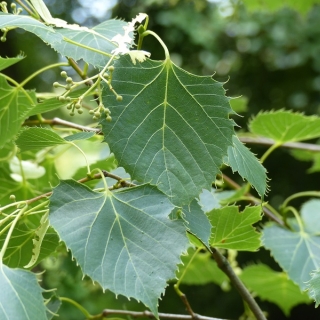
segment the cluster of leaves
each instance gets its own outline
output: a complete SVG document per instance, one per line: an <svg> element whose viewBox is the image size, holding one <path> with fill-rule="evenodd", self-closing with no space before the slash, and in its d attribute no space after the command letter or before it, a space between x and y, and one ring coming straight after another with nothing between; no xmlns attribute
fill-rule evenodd
<svg viewBox="0 0 320 320"><path fill-rule="evenodd" d="M52 65L77 68L75 61L81 60L99 70L93 77L87 76L87 65L78 73L83 79L78 83L64 74L66 85L54 85L65 90L54 98L39 101L39 92L24 90L24 85L39 72L19 84L4 73L0 74L0 109L1 115L0 138L0 188L1 192L0 269L1 304L11 308L0 309L0 318L13 319L33 318L40 319L52 318L60 306L54 299L44 301L36 274L30 270L62 248L61 240L84 272L104 289L141 301L158 317L157 303L170 279L179 278L176 287L179 295L179 284L201 284L212 282L222 285L230 280L217 267L211 257L215 249L228 250L230 264L241 274L241 278L248 288L262 298L278 304L287 315L295 304L311 301L308 295L300 291L308 289L309 295L319 304L319 245L318 200L311 200L302 207L300 217L296 209L288 205L290 198L283 203L280 213L266 204L267 211L262 206L262 201L249 193L250 184L263 199L267 189L266 171L254 155L241 143L234 130L235 123L229 118L233 112L222 84L207 76L197 76L187 72L174 64L166 47L160 38L148 29L148 17L142 14L128 24L120 20L109 20L91 29L67 24L63 21L52 18L41 0L32 0L32 5L24 7L31 15L21 15L19 9L9 14L5 4L1 3L0 28L6 33L17 27L33 33L58 52L67 57L66 62ZM272 139L273 145L266 153L262 161L276 148L284 144L320 137L319 119L283 111L258 114L250 123L250 133L256 136ZM93 164L85 156L86 164L65 180L57 181L56 175L59 171L57 160L66 148L75 147L84 155L81 145L84 141L90 146L102 141L100 151L109 146L111 152L96 154ZM99 107L89 107L95 122L85 127L72 122L44 119L41 114L63 107L71 107L71 111L85 109L84 98L88 96L93 97ZM262 246L270 250L284 272L276 272L261 264L247 267L243 271L237 266L234 251L255 251ZM164 61L147 60L148 53L141 50L142 40L149 35L154 36L163 47L165 55ZM222 190L226 187L221 172L226 165L250 183L231 191ZM261 220L263 211L276 221L267 223L260 233L252 226ZM14 58L0 58L0 71L22 60L21 56ZM244 207L242 211L234 204L240 201L257 205ZM132 50L136 22L138 50ZM252 281L252 279L269 279L269 283ZM271 286L279 295L269 294ZM287 218L287 212L293 212L294 218ZM90 89L80 88L87 83Z"/></svg>

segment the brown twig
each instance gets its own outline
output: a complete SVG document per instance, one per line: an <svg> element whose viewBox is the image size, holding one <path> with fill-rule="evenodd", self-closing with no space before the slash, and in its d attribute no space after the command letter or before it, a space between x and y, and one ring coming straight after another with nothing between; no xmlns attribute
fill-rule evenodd
<svg viewBox="0 0 320 320"><path fill-rule="evenodd" d="M108 177L114 179L118 181L122 187L130 187L137 186L134 184L126 181L122 178L121 177L111 173L104 170L102 170L104 177ZM51 196L53 192L51 191L33 198L26 201L27 204L30 204L37 201ZM86 177L79 180L76 182L83 183L97 179L101 179L101 176L99 172L91 177ZM114 188L112 187L108 188L110 189Z"/></svg>
<svg viewBox="0 0 320 320"><path fill-rule="evenodd" d="M142 317L146 317L152 319L156 319L156 317L151 312L146 310L146 311L139 312L135 311L121 310L106 309L102 312L101 316L108 317L106 316L115 315L125 315L130 316L134 318ZM184 320L190 320L194 319L191 315L171 314L163 313L159 313L158 315L160 319ZM203 320L223 320L223 319L208 317L196 314L196 319Z"/></svg>
<svg viewBox="0 0 320 320"><path fill-rule="evenodd" d="M243 299L248 305L250 309L253 313L256 316L257 320L266 320L266 318L258 305L248 290L244 285L237 275L235 273L228 261L217 249L213 248L210 250L212 251L212 255L215 260L216 261L219 268L227 275L230 280L230 281L237 290Z"/></svg>
<svg viewBox="0 0 320 320"><path fill-rule="evenodd" d="M309 151L314 152L320 152L320 145L312 144L308 143L294 142L289 142L282 144L281 147L292 149L296 149ZM275 144L275 141L271 139L262 137L253 137L239 136L240 141L246 143L250 144L254 144L270 146Z"/></svg>

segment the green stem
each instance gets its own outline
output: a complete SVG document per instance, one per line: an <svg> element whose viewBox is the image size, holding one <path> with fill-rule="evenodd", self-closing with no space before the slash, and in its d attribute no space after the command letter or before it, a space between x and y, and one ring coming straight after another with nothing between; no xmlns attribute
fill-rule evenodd
<svg viewBox="0 0 320 320"><path fill-rule="evenodd" d="M40 20L40 18L38 14L36 12L36 14L27 6L20 0L15 0L15 2L16 2L23 8L24 8L27 13L31 16L38 20Z"/></svg>
<svg viewBox="0 0 320 320"><path fill-rule="evenodd" d="M304 230L303 223L300 216L298 212L294 207L290 206L288 207L286 207L284 211L285 214L290 211L293 213L298 223L300 231L303 231Z"/></svg>
<svg viewBox="0 0 320 320"><path fill-rule="evenodd" d="M170 59L170 55L167 47L160 37L154 32L150 30L146 30L148 31L143 32L141 36L144 37L148 35L151 35L155 37L159 42L163 48L165 52L166 59L168 60Z"/></svg>
<svg viewBox="0 0 320 320"><path fill-rule="evenodd" d="M69 144L70 144L77 148L83 155L84 156L87 168L87 174L90 174L91 171L90 168L87 157L86 156L82 149L74 143L70 141L69 140Z"/></svg>
<svg viewBox="0 0 320 320"><path fill-rule="evenodd" d="M261 163L263 163L270 154L276 149L282 145L280 143L276 143L269 148L267 150L263 155L260 160Z"/></svg>
<svg viewBox="0 0 320 320"><path fill-rule="evenodd" d="M89 319L92 318L92 315L83 307L75 301L69 298L65 297L60 297L59 299L60 301L64 301L69 303L71 304L80 310L85 316L85 317Z"/></svg>
<svg viewBox="0 0 320 320"><path fill-rule="evenodd" d="M65 62L59 62L61 63L57 63L46 66L38 70L28 77L23 81L20 83L19 87L24 87L27 82L28 82L41 73L47 70L58 67L65 66L70 66L69 63Z"/></svg>
<svg viewBox="0 0 320 320"><path fill-rule="evenodd" d="M294 199L301 197L320 197L320 191L303 191L305 192L300 192L292 195L285 199L285 200L281 206L282 209L286 208L289 202Z"/></svg>
<svg viewBox="0 0 320 320"><path fill-rule="evenodd" d="M5 240L0 253L0 261L2 261L9 243L11 237L16 224L17 224L18 221L23 214L26 209L27 209L27 205L25 205L20 211L12 222L9 230L7 235L6 236Z"/></svg>

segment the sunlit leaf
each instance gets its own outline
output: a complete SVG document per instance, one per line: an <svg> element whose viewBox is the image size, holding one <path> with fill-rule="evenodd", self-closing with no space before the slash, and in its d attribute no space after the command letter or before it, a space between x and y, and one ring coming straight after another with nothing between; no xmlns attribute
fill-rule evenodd
<svg viewBox="0 0 320 320"><path fill-rule="evenodd" d="M246 207L243 212L239 212L239 208L236 206L228 206L220 209L214 209L207 214L212 225L212 235L210 241L210 245L214 247L250 251L256 251L260 246L260 235L252 225L261 219L261 206L250 207Z"/></svg>
<svg viewBox="0 0 320 320"><path fill-rule="evenodd" d="M0 57L0 70L1 72L4 68L5 69L10 66L20 61L25 57L21 55L18 56L14 58L4 58Z"/></svg>
<svg viewBox="0 0 320 320"><path fill-rule="evenodd" d="M16 142L17 145L22 152L27 151L33 149L39 149L51 146L61 145L67 143L65 140L52 130L43 128L36 127L33 127L22 130L17 139Z"/></svg>
<svg viewBox="0 0 320 320"><path fill-rule="evenodd" d="M293 281L299 285L302 290L306 289L306 283L310 278L310 274L311 272L320 268L320 245L319 228L318 230L320 216L319 205L319 200L313 200L308 202L302 207L301 214L302 224L298 225L294 219L287 220L294 230L292 231L271 223L264 228L263 232L262 241L264 246L271 251L271 254Z"/></svg>
<svg viewBox="0 0 320 320"><path fill-rule="evenodd" d="M277 304L288 317L291 309L295 306L302 303L310 303L310 299L306 293L301 292L300 288L290 280L285 272L277 272L269 268L267 265L260 264L258 265L253 265L246 267L240 275L240 278L248 288L260 298Z"/></svg>
<svg viewBox="0 0 320 320"><path fill-rule="evenodd" d="M310 297L314 300L315 300L316 306L317 307L319 306L320 302L320 270L318 269L310 274L311 278L306 284L306 289Z"/></svg>
<svg viewBox="0 0 320 320"><path fill-rule="evenodd" d="M182 253L186 250L188 242L185 232L185 228L180 220L172 221L167 217L174 207L163 194L154 187L146 185L115 192L95 192L87 187L72 180L62 181L54 190L50 200L50 223L56 230L61 238L71 250L82 270L105 289L109 289L116 294L120 294L140 300L156 315L158 300L163 292L166 285L166 281L173 278Z"/></svg>
<svg viewBox="0 0 320 320"><path fill-rule="evenodd" d="M210 283L214 283L218 285L222 285L224 283L228 283L228 278L219 268L209 252L198 252L196 253L195 249L189 248L188 251L188 255L181 258L183 265L179 266L179 270L177 273L177 278L180 279L182 284L191 285L204 285Z"/></svg>
<svg viewBox="0 0 320 320"><path fill-rule="evenodd" d="M261 113L256 116L250 123L249 127L251 132L257 135L273 139L280 144L287 142L301 141L310 139L320 137L320 118L315 116L306 116L302 114L285 111L280 110L280 111Z"/></svg>
<svg viewBox="0 0 320 320"><path fill-rule="evenodd" d="M228 116L232 111L224 90L222 84L206 76L201 77L193 75L174 65L170 60L160 61L153 61L148 59L144 62L133 65L129 56L122 56L115 64L112 82L114 89L123 96L122 102L117 102L110 90L106 90L106 94L103 99L111 111L112 121L101 120L102 128L106 141L119 162L135 180L154 184L169 196L172 202L177 205L189 204L203 189L211 189L211 185L227 152L228 146L232 145L233 123Z"/></svg>
<svg viewBox="0 0 320 320"><path fill-rule="evenodd" d="M211 226L210 222L208 218L201 208L197 201L193 200L190 205L183 207L183 219L186 223L185 224L188 230L204 243L209 248L209 240L211 233Z"/></svg>
<svg viewBox="0 0 320 320"><path fill-rule="evenodd" d="M20 129L22 124L24 121L29 110L30 110L34 107L36 99L34 92L30 91L27 92L22 90L15 87L10 86L3 75L0 75L0 142L0 148L3 146L17 134Z"/></svg>
<svg viewBox="0 0 320 320"><path fill-rule="evenodd" d="M29 319L46 320L46 310L42 294L42 290L37 281L36 275L28 271L20 269L11 269L5 265L4 266L0 260L0 319L6 319L10 320L19 319Z"/></svg>

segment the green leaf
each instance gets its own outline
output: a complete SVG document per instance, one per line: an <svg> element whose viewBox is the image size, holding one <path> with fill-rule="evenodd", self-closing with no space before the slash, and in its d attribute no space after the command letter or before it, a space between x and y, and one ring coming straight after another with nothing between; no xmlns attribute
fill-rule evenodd
<svg viewBox="0 0 320 320"><path fill-rule="evenodd" d="M29 110L33 108L36 102L36 97L34 92L27 92L12 86L8 85L7 81L3 75L0 75L0 138L0 148L2 147L17 134L20 129L22 124L24 121Z"/></svg>
<svg viewBox="0 0 320 320"><path fill-rule="evenodd" d="M67 136L63 138L65 141L69 141L84 140L89 139L95 135L95 132L81 132L77 133Z"/></svg>
<svg viewBox="0 0 320 320"><path fill-rule="evenodd" d="M222 248L239 250L256 251L260 246L260 235L252 225L261 219L261 206L246 207L244 211L240 213L237 206L229 206L219 209L215 209L208 213L208 216L213 228L212 231L212 235L210 241L210 245L215 247Z"/></svg>
<svg viewBox="0 0 320 320"><path fill-rule="evenodd" d="M232 112L222 84L206 76L201 77L193 75L174 65L170 60L160 61L153 61L148 59L144 62L133 65L128 56L123 56L114 63L115 69L112 82L114 89L123 96L122 102L117 102L113 94L107 89L103 98L104 104L108 106L112 113L113 121L109 122L103 119L101 122L105 140L116 157L120 166L124 167L134 180L153 183L162 191L168 195L173 203L178 206L188 204L199 195L202 189L211 189L211 185L227 152L228 146L232 145L233 123L228 114Z"/></svg>
<svg viewBox="0 0 320 320"><path fill-rule="evenodd" d="M48 43L52 46L58 43L63 41L62 36L55 31L52 27L48 26L33 18L29 16L23 15L17 15L6 13L0 12L0 29L7 27L14 27L21 28L36 35L41 38L44 42Z"/></svg>
<svg viewBox="0 0 320 320"><path fill-rule="evenodd" d="M247 107L248 102L248 98L244 96L236 98L230 100L230 104L232 108L236 113L240 113L247 112L248 110L248 105Z"/></svg>
<svg viewBox="0 0 320 320"><path fill-rule="evenodd" d="M62 28L53 28L42 23L31 17L22 15L15 15L4 13L0 13L0 29L6 27L16 27L21 28L38 36L46 43L63 55L77 60L81 59L97 67L104 67L112 55L111 52L119 46L111 39L117 34L124 34L124 29L122 28L128 24L124 21L120 20L109 20L98 25L91 29L83 27L69 25Z"/></svg>
<svg viewBox="0 0 320 320"><path fill-rule="evenodd" d="M309 303L310 299L306 293L302 293L299 287L289 279L286 273L282 272L277 272L269 268L267 265L260 264L258 265L253 265L246 267L240 275L240 278L246 286L263 300L266 300L274 303L279 306L286 316L288 317L292 308L297 305L303 303Z"/></svg>
<svg viewBox="0 0 320 320"><path fill-rule="evenodd" d="M157 316L157 308L158 300L166 285L166 281L173 278L182 253L186 251L188 244L184 226L180 220L171 221L168 217L174 207L163 194L154 187L145 185L114 192L107 191L101 193L95 192L87 187L72 180L62 181L54 190L50 200L50 223L56 230L61 238L71 250L82 270L105 289L109 289L116 294L120 294L140 300Z"/></svg>
<svg viewBox="0 0 320 320"><path fill-rule="evenodd" d="M42 290L37 281L36 275L28 271L17 269L11 269L5 265L4 266L0 260L0 319L6 319L10 320L21 319L29 319L46 320L46 310L42 295Z"/></svg>
<svg viewBox="0 0 320 320"><path fill-rule="evenodd" d="M279 144L290 142L301 141L310 139L320 137L320 118L315 116L305 116L302 114L285 111L280 110L280 111L261 113L256 116L250 123L249 127L251 132L257 135L273 139Z"/></svg>
<svg viewBox="0 0 320 320"><path fill-rule="evenodd" d="M190 205L186 206L182 208L183 213L182 217L185 222L185 225L189 232L196 236L199 239L209 248L209 240L211 233L211 227L212 227L208 218L201 208L197 201L193 200Z"/></svg>
<svg viewBox="0 0 320 320"><path fill-rule="evenodd" d="M177 273L177 277L181 282L182 284L191 285L204 285L210 283L214 283L220 286L224 283L228 283L229 279L219 268L209 252L199 252L192 248L188 248L188 255L185 255L181 258L183 265L179 266L179 270Z"/></svg>
<svg viewBox="0 0 320 320"><path fill-rule="evenodd" d="M233 138L233 146L228 146L228 157L225 158L225 163L231 167L233 171L238 171L240 175L250 183L257 191L262 198L266 192L267 188L267 179L266 170L250 150L243 145L235 135Z"/></svg>
<svg viewBox="0 0 320 320"><path fill-rule="evenodd" d="M58 44L55 44L54 48L63 55L70 57L76 60L82 59L88 63L98 67L104 67L109 61L112 51L119 46L111 40L116 34L124 34L124 29L122 28L128 24L123 20L113 20L108 20L90 29L86 28L82 30L74 30L66 28L60 29L55 29L55 31L63 36L64 41ZM69 42L70 41L81 44L79 46Z"/></svg>
<svg viewBox="0 0 320 320"><path fill-rule="evenodd" d="M47 319L49 320L53 319L55 314L58 314L58 310L60 309L61 305L61 300L57 297L54 294L50 299L50 300L46 305L47 310L46 311L47 315Z"/></svg>
<svg viewBox="0 0 320 320"><path fill-rule="evenodd" d="M39 243L36 249L35 244L38 240L39 233L41 229L40 222L40 218L33 218L33 224L28 221L26 223L22 222L17 226L15 228L10 239L9 245L5 253L3 260L6 265L13 268L17 267L22 268L26 266L32 259L34 265L36 264L54 252L59 244L59 238L51 227L44 235L43 240ZM0 236L0 248L5 240L7 233Z"/></svg>
<svg viewBox="0 0 320 320"><path fill-rule="evenodd" d="M15 64L23 59L25 57L22 55L18 55L17 57L13 58L4 58L0 57L0 71L1 71L14 64Z"/></svg>
<svg viewBox="0 0 320 320"><path fill-rule="evenodd" d="M61 137L56 133L50 129L41 128L37 127L33 127L22 130L17 139L16 143L19 148L21 152L30 150L35 149L39 149L47 147L59 145L68 143L67 141Z"/></svg>
<svg viewBox="0 0 320 320"><path fill-rule="evenodd" d="M319 200L314 200L307 202L302 208L301 213L302 225L297 225L295 219L288 219L288 223L294 228L294 231L282 228L272 223L265 227L263 231L262 241L264 246L271 251L271 253L275 259L294 282L298 284L302 290L306 290L306 283L310 278L310 274L311 272L320 268L320 246L319 227L320 214L319 207Z"/></svg>
<svg viewBox="0 0 320 320"><path fill-rule="evenodd" d="M310 273L311 277L311 278L308 282L307 280L306 289L310 297L315 300L316 304L316 307L318 307L320 303L320 270L319 269Z"/></svg>

